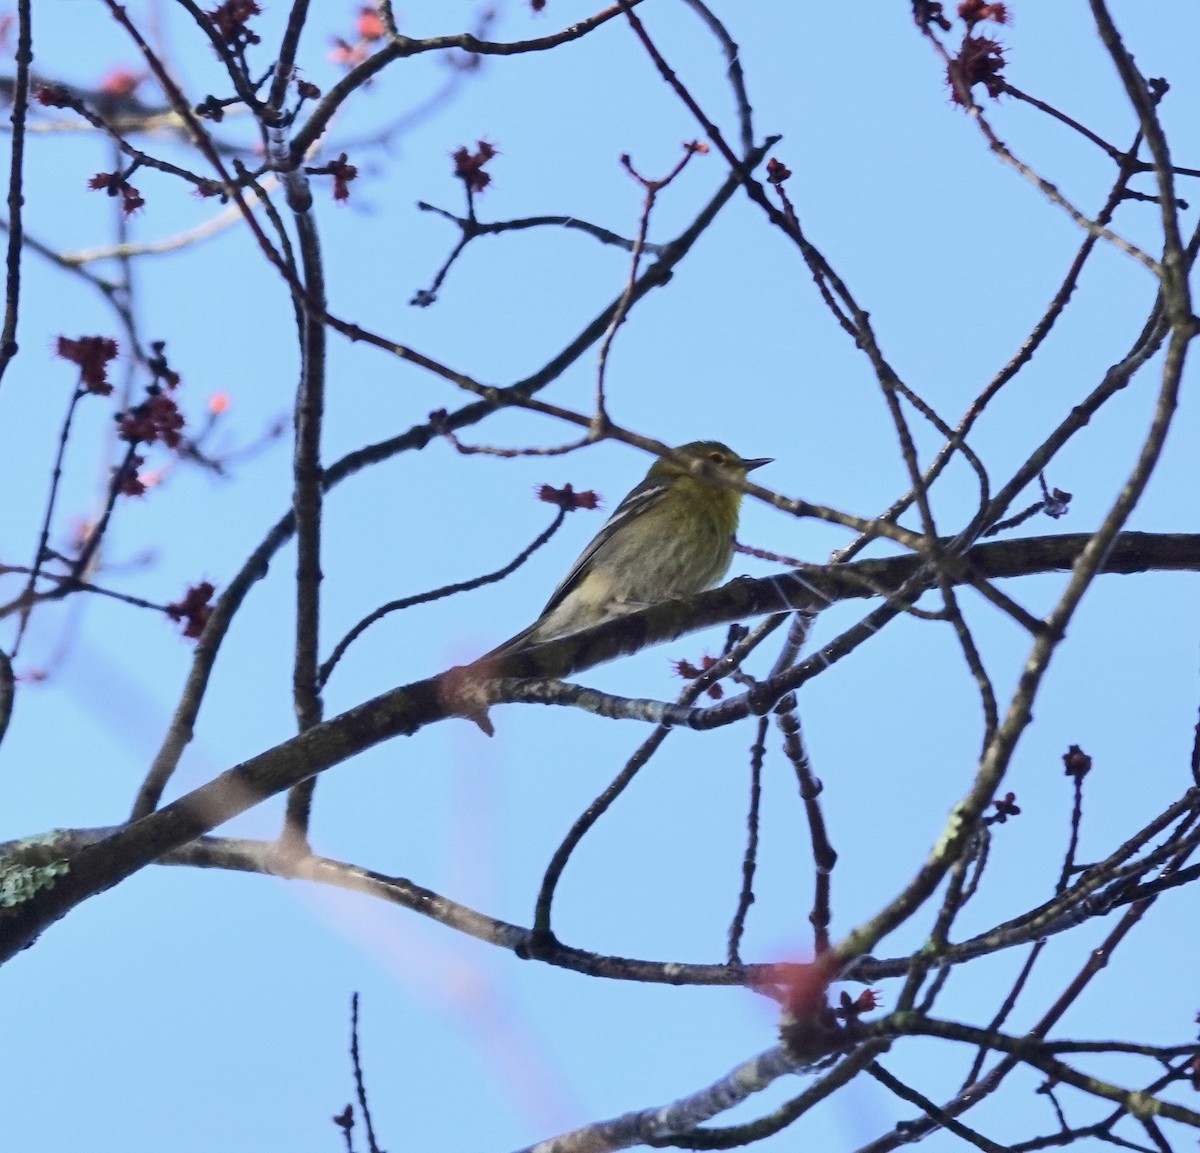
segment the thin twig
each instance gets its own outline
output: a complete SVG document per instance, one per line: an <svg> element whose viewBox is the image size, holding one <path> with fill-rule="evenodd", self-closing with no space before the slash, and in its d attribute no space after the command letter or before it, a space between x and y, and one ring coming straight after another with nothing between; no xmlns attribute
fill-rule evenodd
<svg viewBox="0 0 1200 1153"><path fill-rule="evenodd" d="M356 1093L366 1130L370 1153L382 1153L376 1139L366 1092L359 1047L359 995L356 991L352 996L352 1011L351 1054Z"/></svg>
<svg viewBox="0 0 1200 1153"><path fill-rule="evenodd" d="M11 116L12 130L8 198L8 240L6 262L6 298L3 327L0 331L0 382L17 352L17 331L21 277L20 261L23 241L24 167L25 130L28 111L30 66L32 62L32 33L31 0L18 0L18 39L15 59L16 73Z"/></svg>

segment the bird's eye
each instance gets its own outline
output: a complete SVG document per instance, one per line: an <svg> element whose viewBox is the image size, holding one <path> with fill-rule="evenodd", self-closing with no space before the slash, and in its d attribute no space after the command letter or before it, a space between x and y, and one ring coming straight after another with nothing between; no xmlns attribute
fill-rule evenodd
<svg viewBox="0 0 1200 1153"><path fill-rule="evenodd" d="M723 454L717 451L714 451L709 454L710 461L720 464L725 462Z"/></svg>

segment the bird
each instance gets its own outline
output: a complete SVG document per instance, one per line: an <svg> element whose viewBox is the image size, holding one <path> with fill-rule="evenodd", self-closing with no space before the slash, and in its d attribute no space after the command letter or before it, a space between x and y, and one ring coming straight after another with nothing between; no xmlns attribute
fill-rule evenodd
<svg viewBox="0 0 1200 1153"><path fill-rule="evenodd" d="M731 565L742 493L722 481L743 481L750 471L772 462L772 458L743 458L720 441L703 440L686 443L675 450L685 461L663 456L652 464L644 479L625 496L603 527L582 552L532 624L480 659L490 661L672 598L696 593L717 585Z"/></svg>

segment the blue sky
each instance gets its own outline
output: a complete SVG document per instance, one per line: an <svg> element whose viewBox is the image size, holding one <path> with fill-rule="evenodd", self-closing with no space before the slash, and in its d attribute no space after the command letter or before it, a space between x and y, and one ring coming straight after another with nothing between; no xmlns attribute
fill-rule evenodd
<svg viewBox="0 0 1200 1153"><path fill-rule="evenodd" d="M775 1040L772 1006L744 990L624 986L530 964L389 906L299 883L184 869L150 869L78 909L7 967L0 988L4 1147L333 1150L341 1140L328 1118L351 1098L347 1002L360 991L367 1079L384 1148L504 1149L692 1091ZM777 133L801 221L870 313L886 355L903 378L952 422L1016 349L1051 297L1082 237L1070 220L995 156L948 96L938 61L912 26L908 5L718 5L740 47L760 135ZM619 20L556 52L486 61L443 108L379 150L350 150L362 171L345 206L316 181L332 309L492 384L508 384L542 365L622 289L628 258L580 234L546 230L481 239L469 248L430 309L409 307L456 239L453 227L415 209L417 199L460 210L449 154L484 137L500 149L478 209L485 219L565 212L631 235L642 197L617 158L662 174L698 131ZM776 462L757 476L777 490L871 517L905 489L905 470L871 368L827 314L803 264L749 203L735 198L671 280L636 309L615 342L609 372L613 419L673 444L711 435ZM502 918L528 924L540 875L566 829L648 733L565 709L497 708L495 739L458 720L378 748L322 778L312 833L317 851L406 877ZM965 936L1046 898L1061 862L1070 801L1060 755L1075 742L1095 757L1081 857L1106 852L1181 792L1196 712L1197 598L1184 575L1100 579L1074 622L1010 770L1023 815L998 831L988 889L958 926ZM804 692L800 706L835 845L834 936L872 914L919 865L972 776L981 732L978 702L949 629L902 619ZM122 820L170 717L192 650L159 615L99 601L38 614L17 668L54 668L47 684L22 686L0 761L0 839ZM752 728L745 724L707 735L679 732L577 852L561 888L555 924L563 941L623 956L718 961L737 896ZM615 443L548 460L462 456L438 441L347 480L326 502L324 650L377 604L500 566L550 521L531 489L542 482L598 489L610 510L648 467L644 455ZM142 339L165 339L194 420L218 391L232 397L218 444L247 444L289 409L297 364L290 303L243 229L137 264ZM289 503L290 456L283 441L218 478L191 468L120 512L107 552L112 585L163 602L202 578L222 587ZM51 353L56 336L117 331L98 293L27 255L18 358L0 387L4 560L24 564L33 553L50 459L74 377ZM979 425L971 441L1000 483L1133 341L1154 293L1150 276L1121 253L1099 251L1055 334ZM502 584L385 619L354 646L328 686L326 714L477 655L529 622L603 515L579 512L532 562ZM231 629L172 797L291 734L291 551L282 553ZM1189 896L1169 895L1064 1024L1073 1035L1185 1041L1196 1009ZM1010 79L1123 147L1136 126L1083 5L1023 3L1003 31ZM325 449L328 461L466 399L422 371L333 336ZM744 953L768 961L805 950L812 866L794 784L776 745L766 767L761 879ZM114 165L101 141L62 131L29 140L26 224L31 236L66 252L113 240L112 202L85 183ZM1087 531L1107 512L1148 424L1156 384L1152 366L1061 453L1047 480L1075 494L1065 522L1033 521L1022 532ZM1187 3L1112 4L1140 67L1173 83L1162 114L1180 149L1192 141L1200 98ZM83 85L139 58L99 5L59 0L35 12L36 69ZM1008 99L987 111L1010 146L1089 213L1103 201L1113 166L1095 147ZM726 127L732 112L717 46L684 5L648 0L639 10L699 100ZM1159 532L1194 529L1197 404L1188 390L1162 465L1130 527ZM418 104L447 80L445 65L427 55L388 69L335 126L329 154ZM866 1081L773 1143L851 1149L912 1112ZM112 408L86 404L67 460L56 540L100 499ZM719 629L585 674L583 681L628 696L675 697L671 661L716 650ZM223 91L213 56L174 5L129 5L151 19L190 98ZM742 540L819 562L848 535L747 502ZM219 211L159 174L137 174L147 205L129 224L139 241L174 235ZM718 156L698 157L661 199L650 238L671 238L725 177ZM1019 676L1029 639L988 605L963 598L1002 695ZM1011 951L950 982L942 1015L985 1018L1023 959ZM1105 931L1093 924L1053 951L1010 1028L1033 1022ZM304 76L328 88L330 37L349 32L353 6L317 5L299 56ZM468 443L553 444L575 433L515 411L463 432ZM586 5L551 0L541 17L509 3L491 29L498 40L542 35L588 15ZM931 1043L895 1060L934 1098L955 1088L958 1069ZM412 37L471 28L478 10L450 0L400 13ZM1050 1113L1017 1117L997 1099L972 1119L996 1140L1051 1129ZM545 391L548 401L586 410L596 378L593 351ZM933 500L944 528L974 511L971 475L953 467ZM1031 611L1046 612L1066 579L1048 575L1011 586ZM1153 248L1155 206L1125 204L1116 227ZM226 831L271 836L282 809L273 801ZM859 616L856 605L823 613L816 637L826 640ZM754 1116L798 1090L788 1083L733 1116ZM285 6L272 2L256 27L274 44ZM880 950L890 955L919 943L922 920ZM734 571L765 575L772 566L740 557Z"/></svg>

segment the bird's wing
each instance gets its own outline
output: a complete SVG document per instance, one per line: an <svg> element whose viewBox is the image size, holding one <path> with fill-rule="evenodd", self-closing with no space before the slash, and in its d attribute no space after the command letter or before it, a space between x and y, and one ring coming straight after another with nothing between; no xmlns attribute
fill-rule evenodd
<svg viewBox="0 0 1200 1153"><path fill-rule="evenodd" d="M543 618L561 603L576 586L599 551L625 526L652 506L662 495L668 486L663 482L645 481L633 489L620 503L609 519L576 560L562 581L553 592L539 619Z"/></svg>

